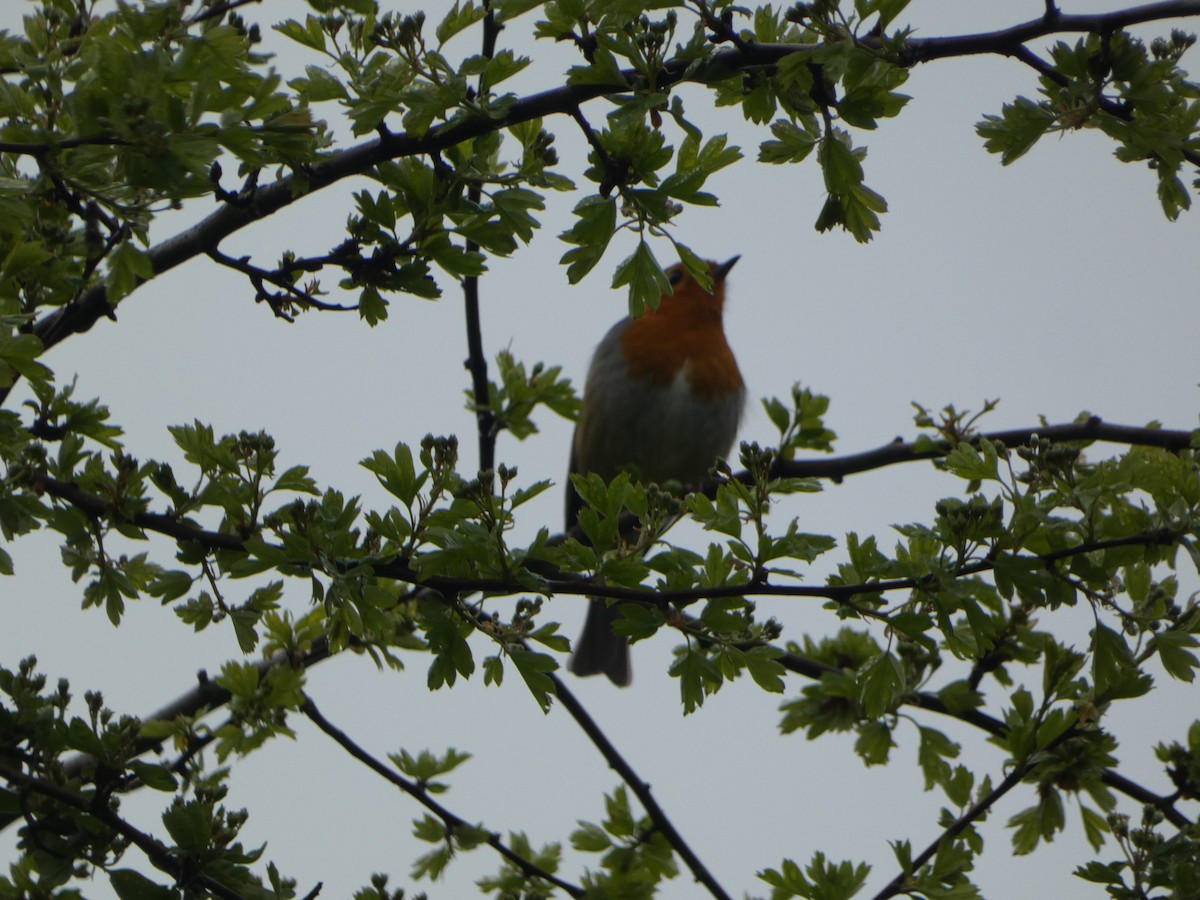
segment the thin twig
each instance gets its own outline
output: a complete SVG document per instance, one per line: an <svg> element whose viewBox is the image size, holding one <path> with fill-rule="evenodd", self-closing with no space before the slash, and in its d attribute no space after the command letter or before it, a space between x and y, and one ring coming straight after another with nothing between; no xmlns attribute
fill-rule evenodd
<svg viewBox="0 0 1200 900"><path fill-rule="evenodd" d="M309 696L305 695L301 711L322 731L336 742L352 756L393 785L414 798L438 817L450 833L463 829L482 830L452 812L433 799L426 787L403 776L392 767L384 764L327 719L319 710ZM502 841L498 833L486 831L486 843L529 878L535 878L553 885L572 897L581 898L586 893L581 887L562 880L516 852Z"/></svg>
<svg viewBox="0 0 1200 900"><path fill-rule="evenodd" d="M317 271L325 264L335 264L335 256L299 260L285 269L269 270L250 264L248 255L238 258L231 257L212 247L207 254L215 262L247 276L256 291L256 301L266 301L276 316L291 323L294 319L284 308L284 303L293 303L297 306L329 312L348 312L358 310L358 305L336 304L318 300L312 292L296 287L290 276L295 271ZM269 291L266 287L267 282L280 288L282 293Z"/></svg>
<svg viewBox="0 0 1200 900"><path fill-rule="evenodd" d="M83 146L128 146L129 140L105 134L72 138L65 138L57 141L29 142L0 141L0 152L33 156L44 156L54 151L71 149Z"/></svg>
<svg viewBox="0 0 1200 900"><path fill-rule="evenodd" d="M721 900L731 900L729 896L710 873L656 801L648 784L643 781L619 752L561 679L550 673L557 698L601 753L610 766L632 790L658 830L663 835L689 868L697 882L704 885L712 896Z"/></svg>
<svg viewBox="0 0 1200 900"><path fill-rule="evenodd" d="M185 23L189 26L208 20L224 16L227 13L241 7L252 4L262 2L262 0L229 0L229 2L212 6L199 13Z"/></svg>
<svg viewBox="0 0 1200 900"><path fill-rule="evenodd" d="M495 447L496 439L495 418L490 408L488 365L483 346L482 329L479 305L479 278L474 274L463 279L464 308L468 350L465 366L471 375L478 439L480 472L493 472L495 467ZM485 13L482 31L483 39L482 56L490 60L495 54L496 43L501 27L497 21L490 0L484 0ZM473 181L468 188L468 199L474 205L478 205L482 196L482 190L478 181ZM463 249L468 255L479 252L480 248L475 240L468 238ZM479 92L486 90L482 73L479 78Z"/></svg>
<svg viewBox="0 0 1200 900"><path fill-rule="evenodd" d="M1018 785L1028 770L1028 765L1015 767L986 797L979 800L949 826L916 857L912 861L912 874L917 871L934 857L943 843L954 838L993 807L1003 796ZM906 892L905 887L911 873L901 872L875 896L874 900L882 900Z"/></svg>
<svg viewBox="0 0 1200 900"><path fill-rule="evenodd" d="M0 760L0 778L90 815L137 846L146 856L154 867L171 876L179 885L200 887L223 900L242 900L242 895L208 875L189 871L185 861L179 858L159 840L135 827L119 816L100 798L86 797L52 783L11 768Z"/></svg>

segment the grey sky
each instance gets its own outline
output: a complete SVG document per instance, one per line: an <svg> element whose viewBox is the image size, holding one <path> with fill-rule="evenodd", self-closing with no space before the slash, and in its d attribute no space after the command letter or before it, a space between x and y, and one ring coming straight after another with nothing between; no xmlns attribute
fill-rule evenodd
<svg viewBox="0 0 1200 900"><path fill-rule="evenodd" d="M729 280L727 328L752 396L786 395L796 380L830 396L839 454L866 450L914 432L911 403L978 409L985 398L1002 398L992 429L1071 420L1084 409L1115 422L1189 428L1198 424L1200 221L1193 212L1172 225L1161 215L1152 171L1115 161L1109 141L1090 131L1049 138L1009 168L984 151L973 125L1017 94L1035 94L1035 75L1016 61L983 58L934 62L915 69L904 91L914 97L900 117L854 139L868 146L867 183L889 200L882 233L869 244L812 230L825 193L816 163L773 168L752 162L768 131L748 125L736 110L710 110L703 90L683 90L690 116L709 132L727 130L748 158L713 179L721 208L686 213L679 237L705 257L744 256ZM284 465L309 464L316 479L382 507L388 500L357 461L400 440L416 444L426 432L460 434L466 472L474 467L473 419L463 408L465 342L460 298L450 283L440 303L394 296L389 321L372 331L351 316L309 314L292 326L275 320L240 278L199 259L137 291L117 315L55 349L48 360L63 382L79 372L78 394L107 402L133 456L182 462L165 426L198 418L222 433L263 428L276 437ZM909 838L918 849L935 836L940 795L923 793L913 727L898 729L899 750L888 768L865 770L852 752L853 736L778 736L778 702L745 679L728 685L696 714L682 718L676 683L665 675L676 641L666 632L634 648L634 685L622 692L600 679L569 682L729 892L770 893L753 873L790 857L805 865L813 852L873 863L872 893L896 873L886 841ZM579 818L598 822L617 778L560 708L544 717L512 671L501 689L484 688L481 677L431 696L425 689L426 657L413 655L405 673L378 673L367 659L348 654L311 671L308 689L328 717L375 753L456 747L476 755L450 778L449 808L494 830L526 830L534 844L567 837ZM234 768L230 805L250 808L245 843L269 842L266 854L305 891L324 880L323 898L347 896L375 870L391 871L400 886L418 852L409 823L424 810L386 786L297 717L297 741L280 740ZM227 627L196 636L152 600L133 605L119 630L98 611L78 612L80 596L49 540L26 540L12 547L19 574L4 585L0 657L7 666L33 651L50 677L67 676L78 693L97 686L116 710L144 715L189 687L198 669L215 670L238 650ZM534 244L492 267L482 286L486 350L559 365L581 386L591 348L624 309L624 293L607 288L612 268L631 247L619 241L583 285L567 286L557 234L569 226L576 195L551 196ZM934 502L961 488L953 479L913 465L863 475L779 506L778 523L796 515L807 532L872 534L891 547L890 525L931 517ZM1088 858L1074 808L1063 840L1014 863L1002 822L1035 799L1024 789L1001 802L983 829L989 843L976 876L986 897L1096 897L1100 892L1069 873ZM357 182L330 189L237 236L222 249L270 264L284 247L317 254L336 244ZM1113 720L1129 775L1163 790L1151 746L1180 736L1198 709L1195 693L1161 678L1154 696ZM915 0L902 18L922 36L982 31L1038 16L1042 1ZM543 413L540 434L520 445L503 435L497 456L520 467L521 481L563 478L571 425ZM506 28L500 43L534 56L516 88L523 94L559 83L568 48L528 42L529 15ZM806 599L763 599L758 608L784 622L788 639L836 632L837 617ZM483 848L452 867L444 883L411 885L435 898L470 896L472 880L499 867L499 859ZM1004 756L954 721L915 716L963 743L966 763L999 780ZM558 488L527 508L518 536L561 527ZM564 170L585 190L577 128L551 120ZM123 806L139 826L156 832L165 798L145 791ZM581 601L562 597L547 610L573 639L584 615ZM265 23L303 14L298 3L269 0L242 13ZM1077 609L1042 624L1084 642L1091 616ZM741 430L743 439L772 442L772 426L754 403ZM159 240L211 208L201 203L156 226ZM316 60L289 48L276 62L289 78ZM306 583L288 583L286 605L301 613L309 604ZM661 893L671 900L699 896L685 873ZM564 877L575 880L585 859L565 845ZM1128 3L1064 3L1067 12L1100 11ZM807 577L818 583L842 556L836 550ZM13 833L0 835L0 864L13 857ZM471 51L475 35L461 35L450 48ZM20 9L6 3L0 23L12 24ZM585 111L597 123L606 109L597 101ZM665 241L654 248L664 263L674 261Z"/></svg>

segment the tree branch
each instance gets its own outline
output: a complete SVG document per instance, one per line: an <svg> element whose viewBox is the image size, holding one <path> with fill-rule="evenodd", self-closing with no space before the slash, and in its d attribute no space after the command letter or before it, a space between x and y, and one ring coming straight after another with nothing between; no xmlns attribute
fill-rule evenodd
<svg viewBox="0 0 1200 900"><path fill-rule="evenodd" d="M944 842L952 839L985 814L1006 794L1019 784L1029 768L1027 764L1015 767L986 797L979 800L949 826L916 857L912 861L912 872L899 872L892 881L875 896L874 900L883 900L901 893L908 893L905 889L911 874L917 872L932 859Z"/></svg>
<svg viewBox="0 0 1200 900"><path fill-rule="evenodd" d="M1062 14L1048 4L1047 15L1007 28L981 34L911 39L906 43L903 61L907 66L944 58L986 54L1011 55L1016 48L1036 39L1062 33L1105 33L1164 19L1183 18L1200 15L1200 0L1165 0L1158 2L1102 13L1086 14Z"/></svg>
<svg viewBox="0 0 1200 900"><path fill-rule="evenodd" d="M714 878L678 831L654 798L649 785L642 780L623 757L561 679L551 673L549 676L553 682L557 698L601 753L610 766L632 790L658 829L684 861L697 881L705 887L711 895L719 900L732 900Z"/></svg>
<svg viewBox="0 0 1200 900"><path fill-rule="evenodd" d="M247 255L236 259L213 248L207 255L216 263L244 274L255 288L257 301L265 301L276 316L290 323L294 322L294 317L288 308L292 306L335 312L346 312L358 310L358 304L346 305L329 303L316 299L313 291L296 287L291 276L291 272L310 271L333 261L334 255L316 259L298 261L291 269L268 270L251 264ZM282 289L278 292L267 290L267 282Z"/></svg>
<svg viewBox="0 0 1200 900"><path fill-rule="evenodd" d="M1028 445L1033 438L1062 442L1103 442L1136 446L1149 446L1179 452L1200 444L1200 432L1120 425L1107 423L1096 415L1084 421L1033 428L1007 430L984 433L966 440L977 445L981 438L1010 447ZM790 477L828 478L838 484L847 475L868 471L899 463L940 458L952 450L952 444L946 440L907 443L898 438L893 442L872 450L848 456L799 460L778 460L772 469L772 476ZM744 472L734 476L743 481L748 477Z"/></svg>
<svg viewBox="0 0 1200 900"><path fill-rule="evenodd" d="M561 593L583 594L621 600L693 601L721 595L780 595L822 597L840 602L862 593L920 587L914 578L858 585L790 586L765 584L732 586L725 593L713 589L671 592L669 596L644 589L595 585L581 577L563 580L563 573L543 568L541 574L550 577L547 587ZM122 516L110 501L41 472L30 479L32 490L63 500L91 516L101 518L115 517L142 529L184 541L194 541L212 550L245 551L245 541L240 536L204 529L174 515L146 512ZM1109 424L1094 416L1085 422L993 432L978 436L1006 446L1026 445L1035 437L1057 441L1099 441L1136 446L1152 446L1176 452L1189 448L1195 439L1194 432ZM939 458L951 450L951 442L905 443L898 440L874 450L828 459L778 460L773 468L772 476L828 478L838 483L846 476L895 464ZM500 580L420 578L401 560L376 564L376 574L440 590L482 590L503 591L523 588ZM1041 558L1048 561L1121 544L1104 543L1071 548ZM1165 536L1157 532L1123 538L1124 544L1161 541ZM962 568L959 574L976 574L992 567L985 561ZM744 481L751 477L744 471L733 476Z"/></svg>
<svg viewBox="0 0 1200 900"><path fill-rule="evenodd" d="M725 597L770 596L822 598L845 604L860 595L931 588L927 578L910 577L857 583L812 586L755 582L670 590L597 583L582 575L558 571L531 560L526 569L537 574L536 569L553 571L556 577L543 578L542 588L552 593L640 603L659 607ZM105 499L84 492L75 485L40 474L36 482L45 491L97 517L112 517L146 530L174 537L181 541L194 541L214 550L246 551L243 538L190 526L165 514L141 513L121 517ZM482 592L498 596L529 591L529 584L518 579L422 575L405 560L373 562L372 568L376 575L446 594ZM1118 547L1174 544L1179 537L1165 528L1106 540L1087 542L1048 553L1014 558L1043 563ZM993 558L962 564L952 575L963 578L989 571L996 567Z"/></svg>
<svg viewBox="0 0 1200 900"><path fill-rule="evenodd" d="M783 585L732 585L722 589L663 592L647 588L627 588L595 584L584 577L559 572L557 578L545 581L546 590L562 594L598 596L657 605L722 596L773 595L807 596L841 600L860 594L922 587L919 578L848 585L817 586ZM141 512L122 518L113 504L74 485L43 474L32 478L33 488L71 504L96 518L116 517L145 530L160 533L180 541L194 541L211 550L245 552L244 540L235 535L206 530L170 515ZM1191 432L1113 425L1094 418L1084 423L1048 426L1032 432L1025 430L994 432L985 437L1011 445L1028 441L1032 434L1057 440L1097 440L1159 447L1176 451L1191 445ZM933 458L946 453L950 445L944 441L931 449L913 444L894 443L866 453L828 460L786 462L788 473L836 478L842 475L897 463ZM422 578L402 561L375 564L376 574L441 591L455 592L483 590L497 594L528 590L528 585L493 579ZM168 721L218 707L229 701L229 692L202 676L197 687L151 717ZM1175 538L1169 532L1155 531L1077 545L1032 558L1048 564L1076 555L1115 547L1169 542ZM1002 722L978 711L951 712L935 694L919 693L909 698L912 705L958 719L997 736L1007 732ZM1174 809L1172 803L1111 771L1102 776L1106 785L1159 808L1175 826L1185 827L1189 821ZM308 666L329 657L329 644L322 639L299 661L281 654L258 664L263 672L280 663ZM792 653L780 658L788 670L816 679L833 668ZM993 567L995 561L984 559L960 567L957 576L977 574ZM139 754L161 746L161 741L146 741L136 749Z"/></svg>
<svg viewBox="0 0 1200 900"><path fill-rule="evenodd" d="M976 709L952 710L936 693L921 691L905 696L904 704L939 714L971 725L995 737L1005 738L1010 730L1003 721ZM1171 824L1181 829L1190 828L1193 822L1176 808L1172 799L1155 793L1111 769L1104 769L1100 779L1105 785L1142 803L1157 808ZM795 653L786 653L777 660L787 670L813 680L819 680L826 674L842 674L842 669ZM745 644L746 649L760 644Z"/></svg>
<svg viewBox="0 0 1200 900"><path fill-rule="evenodd" d="M305 169L301 178L307 189L301 190L294 174L255 189L243 205L225 205L194 226L151 248L147 255L156 276L218 247L229 235L343 179L369 171L382 162L403 157L432 154L480 135L542 117L572 113L588 101L608 94L628 92L638 76L633 70L623 71L624 84L577 84L556 88L515 100L500 117L462 117L433 127L420 137L389 131L372 140L332 154ZM987 34L907 39L901 64L908 66L943 58L983 54L1012 55L1027 41L1063 32L1104 32L1157 20L1200 15L1200 0L1168 0L1102 14L1047 16ZM815 51L816 45L788 44L752 44L718 50L700 73L694 70L691 59L671 59L662 66L660 90L685 81L711 77L705 73L738 71L773 65L793 53ZM73 302L41 318L32 328L47 349L72 335L88 331L100 318L112 315L106 288L103 283L92 286ZM0 390L0 402L8 394Z"/></svg>
<svg viewBox="0 0 1200 900"><path fill-rule="evenodd" d="M196 687L177 698L148 717L146 721L173 721L178 717L192 718L219 708L231 699L230 692L213 682L202 672ZM981 711L971 709L952 711L935 693L917 692L905 698L905 704L956 719L997 737L1006 736L1008 729L1003 722ZM1159 809L1167 820L1180 829L1190 827L1193 822L1176 809L1171 798L1158 795L1113 770L1105 769L1100 778L1105 785L1138 801ZM259 662L260 681L274 666L287 665L307 669L332 657L327 639L317 638L310 650L300 657L281 652ZM842 672L836 667L795 653L785 653L778 660L787 670L818 681L824 674ZM92 758L80 755L64 764L64 772L71 778L83 778ZM161 750L163 741L159 739L138 738L131 756L136 757ZM565 706L578 708L587 721L594 723L576 700L556 677L552 675ZM180 762L194 754L201 747L192 745L170 768L178 770ZM16 817L0 814L0 832L13 822ZM210 742L211 738L200 741L201 746ZM127 789L141 786L133 782Z"/></svg>
<svg viewBox="0 0 1200 900"><path fill-rule="evenodd" d="M113 811L102 797L86 797L49 782L10 768L6 762L0 761L0 778L92 816L142 850L154 867L169 875L181 886L193 885L202 888L223 900L242 900L242 895L208 875L189 871L186 862L176 857L172 850L152 836L136 828Z"/></svg>
<svg viewBox="0 0 1200 900"><path fill-rule="evenodd" d="M77 147L97 145L102 146L126 146L129 142L122 138L103 134L73 138L67 138L60 141L26 142L0 141L0 152L39 157L47 155L53 151L73 149Z"/></svg>
<svg viewBox="0 0 1200 900"><path fill-rule="evenodd" d="M436 815L444 824L448 832L465 829L483 830L458 816L436 801L424 786L405 777L369 753L345 733L324 717L310 697L306 695L301 710L317 727L345 749L348 753L387 781L412 797ZM503 842L498 833L486 831L486 843L530 878L535 878L555 886L572 897L581 898L586 892L578 886L568 883L521 856Z"/></svg>
<svg viewBox="0 0 1200 900"><path fill-rule="evenodd" d="M474 274L463 279L464 309L468 349L468 355L464 365L471 375L479 453L478 467L480 472L493 472L495 467L495 445L496 441L495 418L490 409L488 363L484 350L479 305L479 278ZM490 0L484 0L485 14L482 25L482 56L489 60L494 57L497 39L502 26L497 22ZM473 182L468 189L468 200L477 207L483 193L478 182ZM477 253L481 249L475 240L467 239L464 248L467 254ZM480 74L479 83L482 89L484 76Z"/></svg>

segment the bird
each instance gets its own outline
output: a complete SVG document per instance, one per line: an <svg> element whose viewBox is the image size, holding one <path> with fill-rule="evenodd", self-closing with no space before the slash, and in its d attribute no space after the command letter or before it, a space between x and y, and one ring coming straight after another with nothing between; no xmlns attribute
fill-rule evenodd
<svg viewBox="0 0 1200 900"><path fill-rule="evenodd" d="M710 291L701 285L681 262L665 271L671 288L663 292L659 306L636 318L625 317L607 332L595 350L585 382L581 411L572 440L569 473L594 473L608 481L627 468L647 484L674 480L695 486L704 480L718 459L730 453L738 430L745 401L745 384L724 331L725 280L740 255L721 263L707 261L712 282ZM613 632L613 623L621 618L617 608L592 597L583 630L568 665L579 677L603 673L617 686L627 686L631 680L628 639ZM575 525L582 501L568 478L565 519L568 531Z"/></svg>

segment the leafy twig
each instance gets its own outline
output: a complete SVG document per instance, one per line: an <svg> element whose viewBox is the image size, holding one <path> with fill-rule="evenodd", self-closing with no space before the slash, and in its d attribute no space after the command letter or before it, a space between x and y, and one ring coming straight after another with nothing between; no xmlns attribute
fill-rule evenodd
<svg viewBox="0 0 1200 900"><path fill-rule="evenodd" d="M721 900L731 900L729 896L710 873L656 801L648 785L641 779L558 676L551 674L550 677L554 683L556 697L575 720L614 770L631 789L658 829L683 860L699 883L704 885L712 896Z"/></svg>
<svg viewBox="0 0 1200 900"><path fill-rule="evenodd" d="M193 884L224 900L242 900L242 895L209 876L189 871L185 862L177 858L171 850L156 838L136 828L118 815L102 800L86 797L47 781L10 768L7 763L0 761L0 778L92 816L139 848L156 868L171 876L181 885Z"/></svg>
<svg viewBox="0 0 1200 900"><path fill-rule="evenodd" d="M455 814L436 801L424 786L405 777L379 760L332 723L321 713L310 697L306 696L301 711L321 730L346 750L349 754L386 780L415 799L437 816L451 833L457 830L478 828ZM577 898L584 896L584 890L559 878L523 857L503 842L497 833L487 831L485 842L496 850L501 856L521 870L526 876L544 881Z"/></svg>
<svg viewBox="0 0 1200 900"><path fill-rule="evenodd" d="M510 126L550 115L572 114L586 101L610 94L628 92L637 72L622 71L623 84L573 84L520 98L508 105L503 115L471 117L434 126L420 136L387 132L374 139L331 154L318 163L306 168L302 176L304 190L297 190L297 176L289 175L255 189L245 205L222 207L196 225L150 249L147 255L156 276L210 250L231 234L345 178L359 175L386 161L404 157L433 154L460 143ZM1102 14L1044 17L994 32L936 38L908 38L900 63L909 66L942 58L983 54L1010 55L1028 41L1060 32L1100 33L1157 20L1200 15L1200 0L1169 0ZM111 311L105 284L94 284L79 299L42 317L32 329L48 348L73 334L85 332ZM788 55L816 50L812 45L754 43L743 47L730 47L714 53L706 70L736 71L774 65ZM691 58L667 60L661 69L659 90L696 76ZM10 388L0 389L0 403L6 397Z"/></svg>

